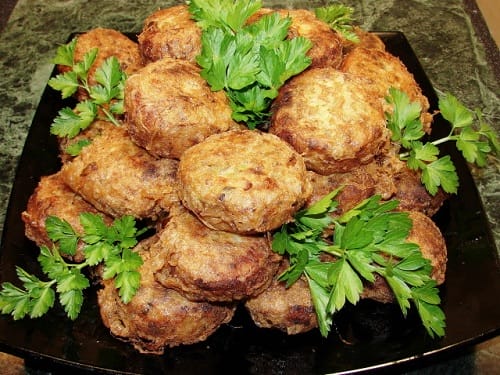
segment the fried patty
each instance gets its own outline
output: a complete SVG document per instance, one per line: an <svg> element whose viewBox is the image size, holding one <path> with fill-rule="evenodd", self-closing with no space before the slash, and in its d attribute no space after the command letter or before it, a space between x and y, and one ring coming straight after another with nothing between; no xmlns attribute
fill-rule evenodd
<svg viewBox="0 0 500 375"><path fill-rule="evenodd" d="M167 158L157 159L131 141L124 127L113 126L104 128L100 135L94 138L91 144L82 149L79 155L72 160L64 164L61 170L61 176L71 189L80 194L85 199L100 210L114 217L119 217L125 215L131 215L137 218L155 218L164 211L168 211L172 204L179 201L175 189L175 178L178 162Z"/></svg>
<svg viewBox="0 0 500 375"><path fill-rule="evenodd" d="M426 215L417 211L409 211L409 216L412 221L413 225L407 240L409 242L419 244L423 257L429 260L432 266L432 270L431 277L436 281L438 285L442 284L445 280L446 267L447 261L447 250L444 238L438 226Z"/></svg>
<svg viewBox="0 0 500 375"><path fill-rule="evenodd" d="M200 300L226 302L241 300L258 294L267 288L278 268L280 257L271 250L269 240L264 236L248 236L210 229L204 225L193 215L185 209L180 209L176 212L171 214L169 221L159 234L159 239L152 249L156 255L164 260L164 265L156 274L157 280L165 287L175 289L191 300Z"/></svg>
<svg viewBox="0 0 500 375"><path fill-rule="evenodd" d="M201 30L193 19L186 5L179 5L156 11L146 18L142 31L138 36L138 41L140 50L145 62L149 63L168 57L186 60L194 63L196 57L201 51Z"/></svg>
<svg viewBox="0 0 500 375"><path fill-rule="evenodd" d="M405 162L400 162L401 166L390 176L394 184L397 188L393 197L391 198L396 199L400 202L398 208L404 211L417 211L421 212L427 216L431 217L437 213L449 195L439 188L435 195L431 195L424 186L421 181L421 173L410 169L407 166Z"/></svg>
<svg viewBox="0 0 500 375"><path fill-rule="evenodd" d="M352 208L363 200L373 195L380 195L383 200L395 199L399 201L398 209L404 211L419 211L431 217L440 209L447 196L440 188L435 195L430 195L421 181L419 173L408 168L407 164L399 159L395 154L389 153L376 158L370 163L356 167L347 172L336 173L325 176L309 171L308 175L314 191L305 205L309 206L319 200L324 196L337 188L342 188L335 199L339 202L336 214L344 212Z"/></svg>
<svg viewBox="0 0 500 375"><path fill-rule="evenodd" d="M211 136L204 141L188 149L181 158L178 171L179 196L184 205L198 216L203 223L213 229L245 234L270 231L291 220L296 211L301 207L311 192L303 158L285 142L273 135L256 130L240 130L227 132Z"/></svg>
<svg viewBox="0 0 500 375"><path fill-rule="evenodd" d="M48 236L46 229L46 219L50 216L55 216L68 222L78 234L83 234L83 229L79 217L81 213L87 212L101 215L106 223L111 224L112 218L100 212L93 206L86 201L67 186L61 177L61 173L58 172L52 175L42 177L34 191L29 198L26 209L22 212L21 217L25 226L25 235L39 246L53 247L53 243ZM85 258L82 249L83 243L80 242L74 255L62 253L62 256L75 262L82 262Z"/></svg>
<svg viewBox="0 0 500 375"><path fill-rule="evenodd" d="M369 162L386 147L389 140L389 132L386 127L384 112L380 101L370 89L367 81L359 77L341 72L333 68L317 68L308 70L294 77L280 89L279 95L273 104L270 131L292 145L298 153L304 157L307 167L319 174L327 175L338 172L345 172L355 167Z"/></svg>
<svg viewBox="0 0 500 375"><path fill-rule="evenodd" d="M101 318L105 326L109 328L112 334L119 339L129 342L141 353L162 354L165 348L194 343L204 340L223 324L230 321L234 313L234 305L217 305L206 302L191 302L174 290L165 288L155 280L154 275L157 269L162 263L162 259L151 256L148 249L154 241L153 237L138 244L136 248L145 263L140 267L141 281L138 291L129 303L124 304L119 296L112 279L103 281L103 288L99 290L97 295Z"/></svg>
<svg viewBox="0 0 500 375"><path fill-rule="evenodd" d="M432 120L432 116L428 111L430 106L427 98L422 92L412 73L409 72L407 68L399 58L384 50L368 48L355 48L345 56L341 66L342 71L366 78L371 81L371 88L375 90L376 94L385 103L385 99L389 92L389 88L393 87L406 93L409 97L411 101L418 102L421 107L421 119L425 130L429 132ZM385 110L386 111L392 111L392 106L385 104Z"/></svg>
<svg viewBox="0 0 500 375"><path fill-rule="evenodd" d="M246 301L245 306L255 324L261 328L274 328L285 332L290 335L302 333L309 331L317 327L317 320L315 310L312 302L311 295L307 281L304 276L300 278L293 284L287 288L285 282L279 281L278 277L288 266L288 262L284 261L272 283L264 292L257 296Z"/></svg>
<svg viewBox="0 0 500 375"><path fill-rule="evenodd" d="M240 127L232 119L232 112L224 92L212 92L208 84L200 75L199 68L193 64L186 61L166 57L148 65L137 73L128 78L125 89L125 107L128 130L131 138L139 145L157 157L179 158L186 149L200 142L210 135Z"/></svg>

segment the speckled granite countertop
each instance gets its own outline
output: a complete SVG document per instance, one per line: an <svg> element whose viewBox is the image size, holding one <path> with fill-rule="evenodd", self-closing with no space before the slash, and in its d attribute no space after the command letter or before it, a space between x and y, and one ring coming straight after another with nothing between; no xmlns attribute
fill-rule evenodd
<svg viewBox="0 0 500 375"><path fill-rule="evenodd" d="M0 63L2 75L0 84L0 233L3 228L4 217L18 159L21 153L27 132L53 66L51 60L58 45L63 44L71 33L98 27L114 28L124 32L140 31L144 18L156 9L176 3L172 1L143 0L131 2L124 0L20 0L15 7L7 25L0 35ZM421 0L343 0L345 4L355 7L362 27L371 30L398 30L404 32L435 88L453 93L472 108L481 108L488 122L500 133L500 110L498 97L500 90L498 51L485 31L473 1L451 0L443 1ZM500 241L500 230L499 181L498 164L492 164L482 171L473 170L473 174L485 207L498 248ZM264 1L265 5L281 7L296 6L314 7L324 5L327 1Z"/></svg>

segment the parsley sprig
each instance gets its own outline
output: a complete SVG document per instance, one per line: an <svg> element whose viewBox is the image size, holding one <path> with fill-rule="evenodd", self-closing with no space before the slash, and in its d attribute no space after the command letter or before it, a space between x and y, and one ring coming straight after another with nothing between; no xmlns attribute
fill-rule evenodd
<svg viewBox="0 0 500 375"><path fill-rule="evenodd" d="M294 222L283 225L280 231L274 234L272 245L273 250L281 255L288 254L291 266L279 277L288 287L304 274L307 280L318 319L319 328L322 335L327 336L331 328L334 313L343 308L347 301L355 305L359 301L363 288L363 280L374 283L376 273L385 279L393 292L404 316L406 316L412 301L424 326L431 337L444 335L445 317L439 305L440 301L435 281L430 278L431 268L430 261L424 258L417 244L406 242L413 223L406 213L393 210L399 205L397 201L380 202L380 196L372 196L339 217L334 217L333 213L338 205L334 199L339 190L335 190L310 207L297 213ZM333 235L325 236L326 229L334 227ZM332 260L324 260L325 254Z"/></svg>
<svg viewBox="0 0 500 375"><path fill-rule="evenodd" d="M34 275L30 274L20 267L16 267L17 276L23 284L22 288L8 282L4 282L0 291L0 311L4 314L11 314L15 320L21 319L27 316L34 318L42 316L55 304L56 291L59 296L59 301L69 318L73 320L77 318L80 312L84 298L83 292L91 284L83 272L87 267L103 264L102 279L113 279L116 287L123 302L128 303L135 294L140 285L140 274L138 270L143 263L142 258L131 249L137 244L137 237L141 235L145 229L138 230L135 225L135 219L130 216L125 216L114 221L112 225L108 226L100 215L88 213L82 213L79 218L85 232L81 235L77 234L68 222L52 215L46 219L46 228L48 236L56 245L51 248L41 245L38 259L42 270L49 280L44 282ZM64 255L75 255L80 240L84 243L83 250L86 259L80 263L70 263L64 259Z"/></svg>
<svg viewBox="0 0 500 375"><path fill-rule="evenodd" d="M126 74L122 71L118 59L113 56L108 58L96 69L94 77L97 84L90 85L88 79L89 72L97 57L98 49L94 48L86 53L82 61L76 62L74 57L77 39L75 36L72 41L59 47L53 62L57 64L70 67L69 71L57 75L49 80L48 85L56 90L60 91L63 99L68 98L81 89L90 97L78 103L74 109L67 107L60 110L51 127L51 133L58 136L73 138L90 125L98 116L101 111L107 120L119 126L116 116L124 113L123 103Z"/></svg>
<svg viewBox="0 0 500 375"><path fill-rule="evenodd" d="M354 13L354 8L346 6L342 4L332 4L324 7L319 7L314 9L317 18L327 23L330 27L332 29L342 35L347 40L354 43L359 43L359 36L353 31L353 23L355 22Z"/></svg>
<svg viewBox="0 0 500 375"><path fill-rule="evenodd" d="M387 102L393 106L393 112L386 113L387 125L392 133L391 140L402 145L403 151L400 156L412 170L421 170L421 180L430 194L435 195L440 187L447 193L457 193L459 182L455 167L449 155L439 157L440 151L437 146L445 142L454 141L458 149L467 161L481 167L486 165L488 154L498 155L499 149L499 142L492 128L485 123L479 110L473 112L468 109L452 95L448 93L439 96L438 107L441 114L451 125L451 130L447 136L430 142L423 142L424 132L422 123L420 119L421 105L417 102L411 102L407 94L394 88L390 88Z"/></svg>
<svg viewBox="0 0 500 375"><path fill-rule="evenodd" d="M277 97L279 88L291 77L306 69L311 64L311 59L305 55L313 45L308 39L301 37L286 39L291 22L290 17L282 18L276 13L265 15L254 23L247 26L246 22L250 16L263 6L261 1L250 2L242 0L226 0L215 2L208 0L191 0L188 9L203 31L201 40L202 49L197 61L202 69L201 75L209 84L213 91L224 90L231 104L233 120L245 123L249 128L253 129L268 122L270 115L269 109L273 99Z"/></svg>

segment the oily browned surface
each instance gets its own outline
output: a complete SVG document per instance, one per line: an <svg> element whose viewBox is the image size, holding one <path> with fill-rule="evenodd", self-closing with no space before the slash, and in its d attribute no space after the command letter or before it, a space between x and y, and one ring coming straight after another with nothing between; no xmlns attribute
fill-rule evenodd
<svg viewBox="0 0 500 375"><path fill-rule="evenodd" d="M180 160L178 173L179 187L179 196L186 207L192 211L208 226L215 229L239 233L256 233L269 231L277 228L285 222L291 221L294 215L301 207L310 194L310 188L306 175L306 168L301 156L286 143L274 135L256 130L231 131L211 136L203 142L188 149Z"/></svg>
<svg viewBox="0 0 500 375"><path fill-rule="evenodd" d="M282 87L279 95L273 104L273 116L271 122L270 131L292 145L298 153L304 157L308 169L324 175L347 171L361 164L365 164L372 160L375 155L379 154L389 139L389 134L386 128L382 103L372 90L370 84L361 77L343 73L334 68L312 68L294 77Z"/></svg>
<svg viewBox="0 0 500 375"><path fill-rule="evenodd" d="M252 236L246 236L228 232L214 230L205 226L192 214L183 208L180 212L173 211L165 227L159 233L159 239L152 249L156 257L163 259L164 263L162 268L157 271L156 278L165 287L177 290L192 300L201 300L227 302L240 300L257 295L267 288L277 269L281 257L272 251L270 247L269 239L264 235Z"/></svg>
<svg viewBox="0 0 500 375"><path fill-rule="evenodd" d="M125 107L127 122L126 126L132 140L156 157L165 157L179 159L184 151L211 135L240 127L231 119L231 110L224 92L213 92L207 83L200 75L200 68L192 62L166 57L148 65L127 79L125 90Z"/></svg>
<svg viewBox="0 0 500 375"><path fill-rule="evenodd" d="M61 171L63 179L68 186L100 210L114 217L129 215L139 218L155 217L171 206L177 199L174 186L177 166L177 161L170 159L156 159L151 155L131 141L123 127L112 126L103 130L102 134L94 139L92 143L83 149L79 155L63 165Z"/></svg>
<svg viewBox="0 0 500 375"><path fill-rule="evenodd" d="M234 310L233 305L214 305L207 302L196 302L190 301L174 290L163 287L155 280L155 272L162 266L162 258L153 256L149 248L157 238L153 237L139 244L136 249L144 260L144 264L140 267L141 279L141 285L133 299L127 304L122 302L112 280L103 281L104 286L98 293L98 301L103 322L110 329L111 333L121 339L131 343L139 352L161 354L166 347L172 347L184 344L190 344L205 340L210 335L222 324L231 320Z"/></svg>

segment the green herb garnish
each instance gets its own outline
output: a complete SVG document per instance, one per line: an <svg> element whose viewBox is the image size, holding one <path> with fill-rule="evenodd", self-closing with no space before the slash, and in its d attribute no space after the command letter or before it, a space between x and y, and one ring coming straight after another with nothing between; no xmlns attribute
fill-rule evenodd
<svg viewBox="0 0 500 375"><path fill-rule="evenodd" d="M353 31L353 24L355 20L353 16L354 11L353 7L349 7L342 4L332 4L328 6L315 8L315 14L317 18L328 24L330 28L342 35L347 40L354 43L359 43L359 36Z"/></svg>
<svg viewBox="0 0 500 375"><path fill-rule="evenodd" d="M363 288L363 281L374 282L376 273L384 278L392 290L404 316L406 317L411 301L415 306L424 326L431 337L444 335L445 317L439 306L440 300L435 281L430 278L431 266L429 261L423 257L417 244L406 242L413 223L406 213L394 211L398 204L397 200L380 203L380 196L374 196L365 200L338 218L331 214L336 209L337 203L334 199L338 192L337 189L310 207L297 213L294 222L283 225L280 231L274 234L272 245L273 250L280 254L289 256L291 266L279 277L288 287L304 274L308 281L314 307L317 315L319 328L322 335L326 337L330 330L334 313L342 309L347 301L355 305L359 301ZM334 229L333 235L325 238L325 230L330 227ZM332 261L320 260L322 254L331 255Z"/></svg>
<svg viewBox="0 0 500 375"><path fill-rule="evenodd" d="M481 167L485 166L488 154L497 155L499 150L498 140L493 130L484 122L480 111L470 111L451 94L440 95L438 106L440 113L451 125L450 133L446 137L430 142L423 143L421 140L425 134L420 118L421 106L418 102L411 102L407 94L394 88L390 88L387 102L393 105L393 113L386 113L387 125L392 133L391 140L400 144L405 151L400 154L400 158L406 161L410 169L422 171L421 180L430 194L435 195L440 185L446 193L457 193L459 182L455 167L449 156L438 157L440 152L438 145L449 141L455 141L457 148L463 155L468 162L473 163Z"/></svg>
<svg viewBox="0 0 500 375"><path fill-rule="evenodd" d="M79 218L85 232L79 236L68 222L53 216L48 217L46 221L46 228L49 238L56 244L51 248L42 245L38 259L43 272L50 280L43 281L19 267L15 267L17 274L23 285L22 289L9 282L4 282L0 291L0 311L4 314L11 314L15 320L21 319L27 316L34 318L42 316L54 305L56 292L59 296L59 301L69 318L73 320L77 318L84 300L83 292L91 284L82 271L87 267L103 264L102 279L114 279L115 285L123 302L128 303L135 294L140 285L140 274L138 270L143 263L142 258L131 249L137 244L137 237L142 234L145 230L138 230L135 226L135 219L129 215L116 220L108 227L100 215L88 213L82 213ZM74 255L80 240L84 243L83 251L86 259L80 263L68 263L62 255Z"/></svg>
<svg viewBox="0 0 500 375"><path fill-rule="evenodd" d="M98 49L94 48L86 53L82 61L75 62L74 55L77 38L74 38L71 42L58 48L57 53L53 61L54 63L70 67L70 70L50 79L48 85L54 89L60 91L63 99L68 98L82 88L90 98L77 104L74 110L68 107L61 109L51 125L51 133L61 137L73 138L90 125L98 116L100 111L105 115L105 119L119 126L116 116L124 113L123 103L126 75L121 69L119 62L116 57L109 57L95 70L95 79L97 84L89 86L88 75L91 67L94 63L98 53Z"/></svg>
<svg viewBox="0 0 500 375"><path fill-rule="evenodd" d="M286 80L307 68L312 61L305 55L312 46L312 42L302 37L286 39L291 20L290 18L282 18L276 13L265 15L254 23L246 25L248 18L262 6L261 1L250 2L241 0L227 0L216 2L205 0L191 0L188 8L202 30L202 49L197 61L202 69L201 75L209 84L213 91L224 90L229 99L235 121L245 123L251 129L269 122L271 101L277 97L279 89Z"/></svg>

